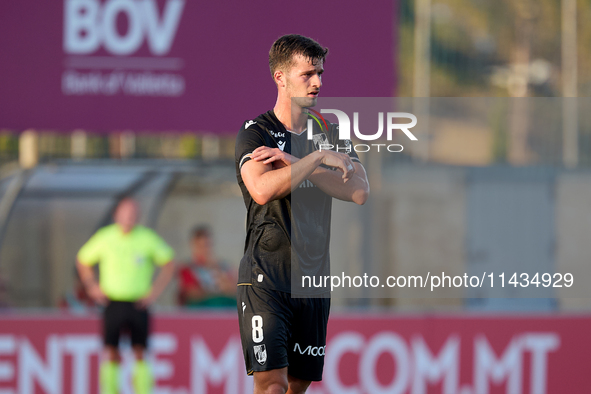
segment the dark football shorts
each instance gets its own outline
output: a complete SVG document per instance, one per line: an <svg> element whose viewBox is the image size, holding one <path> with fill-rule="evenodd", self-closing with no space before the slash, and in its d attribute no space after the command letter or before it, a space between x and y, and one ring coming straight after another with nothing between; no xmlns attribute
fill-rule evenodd
<svg viewBox="0 0 591 394"><path fill-rule="evenodd" d="M259 372L288 367L288 374L293 377L308 381L318 381L322 380L330 302L330 298L293 298L287 293L249 285L240 285L238 289L237 301L241 339L247 373Z"/></svg>
<svg viewBox="0 0 591 394"><path fill-rule="evenodd" d="M149 330L149 314L147 310L136 307L135 302L109 301L103 313L103 326L104 344L116 347L119 345L119 340L121 333L130 334L132 345L140 345L147 348L147 342Z"/></svg>

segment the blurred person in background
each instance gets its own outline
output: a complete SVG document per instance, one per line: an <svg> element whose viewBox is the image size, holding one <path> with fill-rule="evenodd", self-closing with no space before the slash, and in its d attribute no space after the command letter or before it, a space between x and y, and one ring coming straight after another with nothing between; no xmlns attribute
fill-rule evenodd
<svg viewBox="0 0 591 394"><path fill-rule="evenodd" d="M90 297L98 304L104 306L103 319L103 333L105 357L100 366L100 384L102 394L118 394L120 353L118 348L121 331L129 332L136 361L133 371L133 385L136 394L146 394L151 392L153 380L149 366L144 360L144 355L147 345L150 319L148 308L160 295L174 275L173 250L153 230L136 224L138 219L139 207L135 200L126 198L119 203L114 214L114 223L98 230L80 250L77 256L77 267L82 281ZM96 281L92 265L99 264L100 280ZM155 266L162 267L152 285L152 280Z"/></svg>
<svg viewBox="0 0 591 394"><path fill-rule="evenodd" d="M208 226L201 225L195 228L191 233L190 245L191 251L191 261L179 270L179 305L190 307L228 307L235 308L236 302L236 278L234 272L225 262L214 257L212 233Z"/></svg>

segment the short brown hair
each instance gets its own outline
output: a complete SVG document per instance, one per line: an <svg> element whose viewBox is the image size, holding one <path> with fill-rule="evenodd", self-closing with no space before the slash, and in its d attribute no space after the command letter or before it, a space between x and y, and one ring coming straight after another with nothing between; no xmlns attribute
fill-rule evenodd
<svg viewBox="0 0 591 394"><path fill-rule="evenodd" d="M293 56L297 55L301 55L316 65L318 61L325 61L329 49L323 47L317 42L310 38L295 34L285 35L276 40L272 46L269 53L269 65L272 77L276 70L280 69L286 71L293 66L294 62Z"/></svg>
<svg viewBox="0 0 591 394"><path fill-rule="evenodd" d="M194 227L191 232L191 238L194 239L203 238L208 237L206 238L211 238L211 230L209 226L207 225L201 225Z"/></svg>

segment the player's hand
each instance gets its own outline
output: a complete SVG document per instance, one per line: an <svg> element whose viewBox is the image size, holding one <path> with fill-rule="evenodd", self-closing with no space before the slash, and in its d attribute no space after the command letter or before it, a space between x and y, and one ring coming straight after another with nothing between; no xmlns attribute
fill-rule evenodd
<svg viewBox="0 0 591 394"><path fill-rule="evenodd" d="M108 303L108 299L102 290L101 290L99 285L95 283L94 283L89 286L87 290L88 294L95 303L99 305L104 306Z"/></svg>
<svg viewBox="0 0 591 394"><path fill-rule="evenodd" d="M275 169L284 167L289 166L293 164L299 160L296 157L284 152L277 148L273 148L262 146L255 149L252 154L251 159L257 161L261 161L265 164L272 164Z"/></svg>
<svg viewBox="0 0 591 394"><path fill-rule="evenodd" d="M354 175L355 171L355 167L351 159L347 154L333 151L329 150L320 150L321 158L321 163L327 166L335 168L344 173L342 177L345 183Z"/></svg>
<svg viewBox="0 0 591 394"><path fill-rule="evenodd" d="M136 306L141 309L145 309L155 302L155 301L157 297L152 293L151 293L144 297L142 298L136 302Z"/></svg>

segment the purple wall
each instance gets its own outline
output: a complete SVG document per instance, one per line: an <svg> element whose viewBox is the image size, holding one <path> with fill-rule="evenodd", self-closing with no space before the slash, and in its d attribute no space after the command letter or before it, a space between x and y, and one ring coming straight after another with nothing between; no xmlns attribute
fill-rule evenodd
<svg viewBox="0 0 591 394"><path fill-rule="evenodd" d="M190 0L81 0L50 1L19 0L1 3L0 8L0 128L16 129L35 128L68 131L77 128L108 132L113 130L162 131L171 130L228 133L236 132L244 120L252 118L274 106L276 91L268 70L267 57L272 42L282 34L297 33L312 37L331 50L326 63L321 97L381 97L394 95L395 2L386 0L370 1L323 1L265 2L259 1L209 2Z"/></svg>

